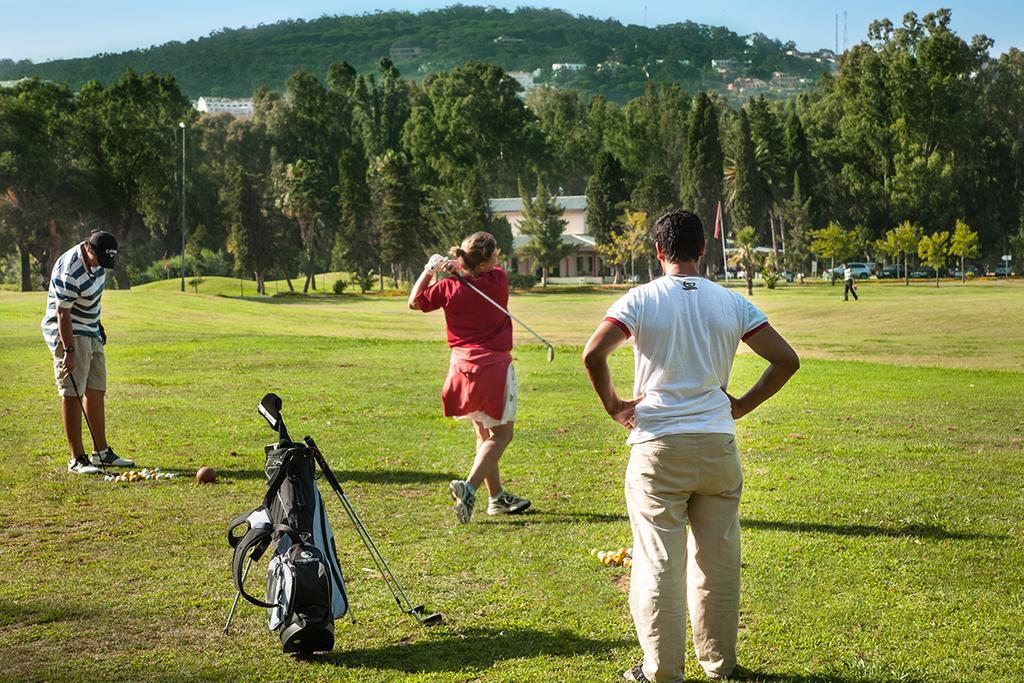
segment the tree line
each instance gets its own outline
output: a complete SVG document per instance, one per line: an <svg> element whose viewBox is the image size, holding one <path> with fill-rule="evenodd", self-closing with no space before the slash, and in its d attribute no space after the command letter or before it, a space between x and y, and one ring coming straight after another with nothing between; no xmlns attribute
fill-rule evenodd
<svg viewBox="0 0 1024 683"><path fill-rule="evenodd" d="M1008 249L1024 257L1024 54L1015 49L991 58L988 38L962 39L951 30L948 10L921 16L907 14L899 27L886 20L872 23L868 39L843 55L837 76L824 78L814 90L786 103L754 98L736 110L712 92L689 95L679 84L646 82L643 94L622 105L572 89L538 88L522 99L519 84L497 66L474 62L412 82L387 58L363 75L347 63L332 64L321 77L301 70L290 76L282 93L258 88L251 119L197 115L171 76L127 72L110 86L91 81L76 93L64 85L33 80L0 91L0 228L5 248L16 249L23 288L44 283L57 254L91 226L111 229L127 248L114 280L126 287L157 260L178 255L181 224L181 128L185 122L187 262L201 267L202 254L227 252L235 272L256 278L304 276L303 289L316 287L312 273L330 268L348 271L363 289L382 276L407 279L426 254L453 244L475 228L493 231L507 256L513 256L510 226L490 213L488 197L523 197L529 257L546 269L565 254L554 195L586 194L589 228L606 262L621 268L649 264L652 248L645 236L652 220L669 207L684 206L698 212L711 232L718 203L723 204L727 234L770 249L770 268L806 271L812 258L917 259L937 261L960 229L976 234L977 244L964 255L994 260ZM709 242L707 270L722 268L721 242Z"/></svg>

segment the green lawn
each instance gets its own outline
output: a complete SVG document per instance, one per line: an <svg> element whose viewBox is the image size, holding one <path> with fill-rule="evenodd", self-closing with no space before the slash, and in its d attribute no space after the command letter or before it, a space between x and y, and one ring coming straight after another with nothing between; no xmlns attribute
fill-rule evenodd
<svg viewBox="0 0 1024 683"><path fill-rule="evenodd" d="M610 291L514 295L511 308L560 347L552 365L526 335L515 353L521 388L518 434L502 466L510 488L534 500L534 514L456 525L445 482L464 473L471 459L471 430L441 417L438 396L447 358L440 316L408 312L402 299L358 296L246 300L178 293L161 282L130 292L108 291L104 303L111 385L108 399L111 441L119 451L146 465L192 473L199 465L214 465L222 478L213 486L196 487L187 478L123 486L67 474L48 355L38 329L45 295L0 292L0 368L10 389L0 409L2 547L7 569L0 576L0 642L6 657L0 678L14 679L464 681L607 681L639 658L626 603L626 570L602 567L588 550L630 545L621 484L627 455L623 431L603 416L582 372L578 349L617 293ZM766 681L1007 681L1024 679L1024 553L1017 538L1024 529L1024 403L1024 284L912 285L863 285L861 302L841 302L841 289L822 285L755 291L754 299L806 358L800 373L778 398L739 424L745 470L743 595L739 661ZM243 604L232 636L219 633L232 595L224 530L228 519L257 505L262 489L262 446L273 436L253 409L264 391L281 393L293 436L314 435L407 591L446 616L446 625L426 631L398 612L336 501L328 500L357 621L339 623L337 649L324 659L296 662L281 654L260 610ZM750 385L763 363L745 354L734 367L733 390ZM631 381L631 353L622 350L612 360L623 394ZM691 658L687 672L696 680L704 678Z"/></svg>

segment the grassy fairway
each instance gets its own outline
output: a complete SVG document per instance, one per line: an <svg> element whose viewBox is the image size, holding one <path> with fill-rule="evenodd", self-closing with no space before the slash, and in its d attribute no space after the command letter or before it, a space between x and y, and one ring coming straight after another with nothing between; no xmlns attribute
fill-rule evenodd
<svg viewBox="0 0 1024 683"><path fill-rule="evenodd" d="M550 366L524 335L516 354L521 389L518 434L502 467L511 489L533 499L536 513L457 526L449 508L445 482L464 473L471 459L471 430L440 417L438 395L447 359L439 316L407 312L401 299L347 296L304 300L244 300L177 294L163 282L130 292L108 292L104 301L110 373L109 430L114 447L143 465L188 471L211 464L222 474L216 486L197 487L184 479L121 486L67 474L48 356L37 328L45 297L0 292L1 369L9 390L0 412L2 546L7 568L0 576L0 643L5 653L4 679L608 681L639 657L625 601L625 571L599 566L588 551L630 544L621 483L627 455L622 431L602 415L578 362L578 349L616 292L514 296L512 309L559 345L559 356ZM843 304L840 289L821 286L756 291L754 298L809 361L778 398L739 424L745 470L741 663L769 681L1024 680L1024 555L1018 539L1024 502L1022 367L1024 360L1024 285L980 283L963 286L866 285L860 302ZM324 659L298 663L280 654L260 610L244 604L231 637L219 634L231 595L224 527L228 519L257 505L262 489L262 445L272 437L253 407L269 389L282 394L291 432L315 436L411 597L445 613L446 625L426 632L398 613L335 500L328 500L357 621L338 624L338 646ZM746 355L735 364L733 389L748 387L763 365ZM631 354L623 350L612 359L623 394L631 378ZM703 679L691 657L688 674Z"/></svg>

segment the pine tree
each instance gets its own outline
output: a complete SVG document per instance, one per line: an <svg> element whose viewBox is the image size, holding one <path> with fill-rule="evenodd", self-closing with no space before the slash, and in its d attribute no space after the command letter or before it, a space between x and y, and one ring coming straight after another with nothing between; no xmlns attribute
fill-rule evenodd
<svg viewBox="0 0 1024 683"><path fill-rule="evenodd" d="M683 159L681 174L680 199L682 207L693 212L700 217L706 226L713 225L718 203L722 199L723 154L720 140L718 115L714 104L705 92L697 97L691 110L688 137ZM708 263L720 263L722 254L719 245L715 240L709 239L706 257Z"/></svg>
<svg viewBox="0 0 1024 683"><path fill-rule="evenodd" d="M339 222L335 252L336 259L353 273L363 293L372 286L373 268L378 264L379 246L371 225L372 208L366 178L366 162L361 148L354 145L341 153L338 163L338 200Z"/></svg>
<svg viewBox="0 0 1024 683"><path fill-rule="evenodd" d="M736 155L732 169L732 184L729 200L729 204L733 225L740 227L756 227L761 214L761 208L755 147L751 135L749 120L745 110L741 109L738 115L736 134Z"/></svg>
<svg viewBox="0 0 1024 683"><path fill-rule="evenodd" d="M379 257L382 264L389 266L396 283L403 272L416 266L424 254L423 235L420 229L420 202L412 183L410 167L404 154L389 150L375 160L369 171L367 182L372 200L373 227L379 243Z"/></svg>
<svg viewBox="0 0 1024 683"><path fill-rule="evenodd" d="M594 160L594 170L587 183L587 220L589 234L594 237L599 244L609 241L611 235L615 230L621 213L619 204L629 198L624 178L625 172L616 157L607 151L601 151Z"/></svg>
<svg viewBox="0 0 1024 683"><path fill-rule="evenodd" d="M541 286L546 286L549 269L557 264L574 249L573 245L564 243L562 236L564 229L568 222L562 218L562 209L558 207L554 199L548 192L542 182L538 182L536 195L532 201L526 194L521 184L519 189L523 207L523 218L519 226L521 234L531 238L529 243L520 250L524 255L534 260L542 269Z"/></svg>

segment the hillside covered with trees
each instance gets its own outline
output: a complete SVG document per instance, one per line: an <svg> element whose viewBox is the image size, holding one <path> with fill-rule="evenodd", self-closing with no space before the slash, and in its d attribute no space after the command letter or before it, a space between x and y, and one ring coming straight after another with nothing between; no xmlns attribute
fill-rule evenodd
<svg viewBox="0 0 1024 683"><path fill-rule="evenodd" d="M754 97L737 107L714 92L689 93L677 83L643 82L643 92L623 105L570 88L537 87L524 99L520 84L497 65L473 62L413 80L385 57L366 74L341 61L320 72L295 71L280 91L257 89L251 118L198 114L172 76L128 71L106 85L93 81L78 89L34 78L0 90L0 277L25 289L45 287L56 257L95 226L112 230L124 247L113 279L121 288L177 270L184 213L188 268L194 275L233 272L256 279L304 276L305 286L315 288L314 271L344 270L364 289L385 275L408 281L429 253L445 250L476 228L494 232L506 257L515 257L509 223L492 215L488 198L522 196L532 230L526 252L539 264L557 263L561 226L549 196L587 194L588 226L605 264L647 263L653 254L648 232L653 218L674 205L694 209L710 228L721 200L729 239L742 250L745 270L810 272L809 263L850 258L922 263L938 270L957 259L996 266L1004 253L1024 263L1024 53L1014 48L995 58L985 35L966 40L951 30L949 10L872 23L866 40L841 56L838 74L825 77L809 92L784 102ZM711 241L705 264L709 274L722 266L721 244ZM182 144L186 149L185 212L181 204ZM753 264L759 246L769 247L770 258Z"/></svg>
<svg viewBox="0 0 1024 683"><path fill-rule="evenodd" d="M174 75L181 91L193 100L200 96L249 97L258 86L279 90L297 69L324 74L331 64L345 61L363 73L373 70L379 58L390 57L406 76L418 78L474 61L496 64L508 71L540 71L541 82L557 78L559 86L577 88L622 103L643 93L644 81L677 82L689 91L720 89L740 75L768 79L776 70L814 82L828 63L819 55L800 55L793 45L758 34L742 36L726 28L686 22L650 28L547 9L520 8L514 11L458 5L439 10L416 13L388 11L356 16L327 16L308 21L297 19L252 27L224 28L205 37L119 53L38 63L0 59L0 81L32 76L67 84L75 91L90 80L112 83L127 70ZM550 66L561 63L585 64L584 70L553 73ZM712 59L728 65L717 72L712 68Z"/></svg>

